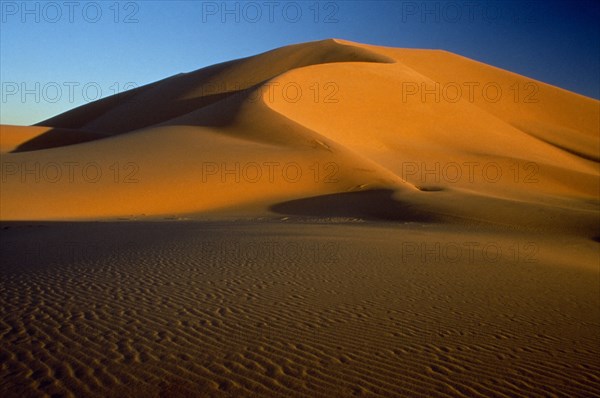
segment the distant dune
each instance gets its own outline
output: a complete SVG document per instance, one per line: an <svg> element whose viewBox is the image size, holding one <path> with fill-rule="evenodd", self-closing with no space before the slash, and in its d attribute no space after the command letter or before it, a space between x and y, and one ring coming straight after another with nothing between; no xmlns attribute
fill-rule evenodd
<svg viewBox="0 0 600 398"><path fill-rule="evenodd" d="M333 194L376 189L393 190L395 200L448 220L463 222L488 222L543 229L565 229L591 234L598 214L600 102L444 51L386 48L333 39L296 45L178 75L79 107L30 127L2 126L3 169L1 220L39 220L189 217L222 214L267 214L288 208L279 203L310 198ZM394 219L403 219L402 206L392 206L401 214L384 213ZM304 211L327 216L327 207ZM354 216L361 217L359 205Z"/></svg>

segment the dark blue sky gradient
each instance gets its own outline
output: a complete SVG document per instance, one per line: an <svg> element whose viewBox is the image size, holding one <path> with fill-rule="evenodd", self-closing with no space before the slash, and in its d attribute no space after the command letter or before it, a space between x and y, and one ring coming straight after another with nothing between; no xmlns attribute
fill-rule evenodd
<svg viewBox="0 0 600 398"><path fill-rule="evenodd" d="M285 1L227 2L224 9L221 1L126 1L68 2L2 1L0 35L0 79L2 83L0 123L31 124L97 98L164 78L177 73L190 71L219 62L251 55L289 44L333 37L373 44L398 47L444 49L594 98L600 98L600 2L594 1L340 1Z"/></svg>

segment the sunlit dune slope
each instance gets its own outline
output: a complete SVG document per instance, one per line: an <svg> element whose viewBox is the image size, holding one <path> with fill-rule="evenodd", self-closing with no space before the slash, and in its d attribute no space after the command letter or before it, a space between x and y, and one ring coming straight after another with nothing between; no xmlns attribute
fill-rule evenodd
<svg viewBox="0 0 600 398"><path fill-rule="evenodd" d="M578 231L590 235L598 218L599 102L531 79L443 51L385 48L333 39L291 46L181 74L83 106L27 128L2 127L2 219L79 219L287 213L328 217L332 203L310 199L335 194L348 216L408 220L411 213L428 214L421 219L449 222L490 222L519 227ZM379 212L363 213L373 195L362 195L358 203L354 191L390 192L391 206Z"/></svg>

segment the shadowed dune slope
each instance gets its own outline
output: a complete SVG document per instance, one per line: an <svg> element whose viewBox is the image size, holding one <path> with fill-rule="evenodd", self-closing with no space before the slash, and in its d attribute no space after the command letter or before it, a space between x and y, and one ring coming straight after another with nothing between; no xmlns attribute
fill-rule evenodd
<svg viewBox="0 0 600 398"><path fill-rule="evenodd" d="M600 134L598 101L444 51L388 48L333 39L296 45L178 75L79 107L30 127L2 127L2 220L42 219L64 219L149 218L286 213L309 215L317 202L322 217L330 210L361 216L353 191L390 190L392 200L377 201L384 219L409 220L412 214L428 214L431 220L504 224L520 228L567 230L597 237Z"/></svg>

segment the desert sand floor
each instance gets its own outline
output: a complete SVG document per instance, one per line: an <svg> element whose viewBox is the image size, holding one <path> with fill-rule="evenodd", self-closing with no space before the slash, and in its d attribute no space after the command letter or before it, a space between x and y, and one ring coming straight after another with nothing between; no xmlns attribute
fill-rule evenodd
<svg viewBox="0 0 600 398"><path fill-rule="evenodd" d="M588 238L436 224L367 222L352 220L304 220L294 217L287 219L176 222L2 223L0 275L0 396L5 397L49 396L148 397L217 396L301 396L312 397L361 396L493 397L600 396L600 360L598 243Z"/></svg>

